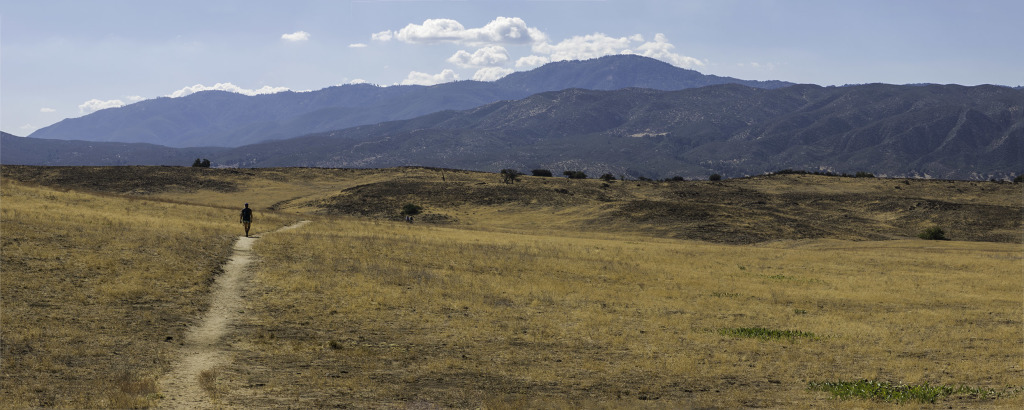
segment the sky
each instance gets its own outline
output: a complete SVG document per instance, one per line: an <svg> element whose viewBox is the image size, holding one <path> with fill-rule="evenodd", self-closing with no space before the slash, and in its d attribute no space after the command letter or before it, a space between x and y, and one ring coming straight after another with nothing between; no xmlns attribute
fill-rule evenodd
<svg viewBox="0 0 1024 410"><path fill-rule="evenodd" d="M777 80L824 85L874 83L907 84L911 83L1024 85L1024 1L1018 0L333 0L329 1L189 0L161 1L118 0L0 0L0 130L22 136L61 120L153 98L184 96L197 91L218 89L248 94L314 90L351 83L428 85L459 80L495 80L511 72L528 70L552 61L586 59L615 54L643 55L704 73L750 80Z"/></svg>

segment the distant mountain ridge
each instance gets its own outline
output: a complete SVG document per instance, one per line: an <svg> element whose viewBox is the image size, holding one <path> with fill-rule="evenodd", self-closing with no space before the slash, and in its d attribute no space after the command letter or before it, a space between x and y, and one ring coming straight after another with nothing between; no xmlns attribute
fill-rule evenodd
<svg viewBox="0 0 1024 410"><path fill-rule="evenodd" d="M754 175L786 168L846 172L866 171L892 176L911 176L958 179L984 179L1009 176L1024 171L1024 91L995 86L903 86L874 84L848 87L801 85L769 90L735 85L721 85L676 91L641 89L599 91L575 89L537 94L521 100L499 102L469 110L441 112L409 120L377 124L292 139L251 145L222 152L217 163L245 167L288 166L344 167L386 167L402 165L420 165L495 171L503 168L568 170L577 169L593 174L609 173L634 177L705 176L713 172L731 176Z"/></svg>
<svg viewBox="0 0 1024 410"><path fill-rule="evenodd" d="M0 164L27 165L51 165L74 166L101 165L189 165L198 157L208 158L227 149L223 148L174 148L153 144L40 139L16 136L5 132L0 132Z"/></svg>
<svg viewBox="0 0 1024 410"><path fill-rule="evenodd" d="M609 90L633 87L675 90L718 84L733 83L762 88L777 88L792 84L778 81L751 81L707 75L673 66L655 59L632 55L617 55L582 61L566 61L551 63L530 71L514 73L493 82L462 81L431 86L399 86L381 87L365 84L338 86L310 92L294 92L249 96L221 91L206 91L179 98L156 98L117 108L106 109L78 118L66 119L28 135L34 138L115 142L142 142L174 147L220 146L233 147L269 140L281 139L375 123L406 119L444 110L463 110L498 101L520 99L536 93L574 88Z"/></svg>
<svg viewBox="0 0 1024 410"><path fill-rule="evenodd" d="M443 111L408 120L394 121L233 148L174 149L145 144L62 141L4 136L0 159L3 164L68 165L189 165L197 156L211 159L215 166L260 167L283 166L337 167L383 167L414 165L494 171L504 168L566 170L582 170L592 176L610 173L634 178L705 177L713 172L732 177L788 169L850 173L865 171L880 175L958 179L1005 179L1024 171L1024 90L993 86L901 86L878 84L838 87L803 85L768 90L728 84L676 91L633 89L602 91L575 89L537 94L521 100L503 101L463 111Z"/></svg>
<svg viewBox="0 0 1024 410"><path fill-rule="evenodd" d="M731 177L788 169L955 179L1004 179L1024 171L1024 89L996 86L866 84L829 87L772 82L754 82L704 75L638 56L616 56L584 61L551 63L533 71L513 74L494 82L465 81L429 87L338 86L310 93L285 93L250 97L213 90L178 99L163 98L102 111L43 129L26 138L3 135L0 163L42 165L189 165L196 157L208 158L217 166L258 167L281 166L342 167L384 167L414 165L496 171L504 168L566 170L581 170L594 177L606 173L636 178L705 177L713 172ZM74 136L88 134L98 138L130 140L142 135L156 143L96 142ZM219 141L235 141L267 140L231 148L211 147ZM169 149L167 138L209 147ZM65 139L40 139L44 132L66 132Z"/></svg>

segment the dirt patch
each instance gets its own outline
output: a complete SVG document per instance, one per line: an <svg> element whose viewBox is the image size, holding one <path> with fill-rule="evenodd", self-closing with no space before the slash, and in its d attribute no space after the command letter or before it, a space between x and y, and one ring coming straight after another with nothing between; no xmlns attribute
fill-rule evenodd
<svg viewBox="0 0 1024 410"><path fill-rule="evenodd" d="M189 409L224 407L216 401L219 397L217 382L218 369L230 362L229 354L222 340L229 332L238 315L243 314L242 286L249 280L248 267L253 258L251 249L258 237L239 237L235 243L232 256L223 267L223 274L217 277L212 290L210 307L203 317L199 324L189 329L180 354L181 360L174 365L171 372L161 380L161 388L165 401L161 407ZM303 221L280 230L292 229L309 221Z"/></svg>

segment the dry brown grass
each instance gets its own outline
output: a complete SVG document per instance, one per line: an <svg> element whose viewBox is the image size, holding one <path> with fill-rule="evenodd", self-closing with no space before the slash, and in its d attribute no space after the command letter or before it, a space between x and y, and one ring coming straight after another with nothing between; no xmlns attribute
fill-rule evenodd
<svg viewBox="0 0 1024 410"><path fill-rule="evenodd" d="M798 241L759 246L734 246L635 238L616 240L492 232L344 219L310 225L295 232L268 235L255 249L262 259L257 284L250 292L251 316L233 343L240 355L226 376L234 387L224 402L245 406L270 406L283 404L377 406L419 404L445 407L688 406L834 406L825 394L806 390L809 381L868 378L897 382L996 387L1024 385L1020 359L1024 349L1021 331L1021 250L1019 245L908 240L884 242ZM720 329L758 327L814 333L815 339L769 340L729 337ZM1014 406L1020 396L981 402L952 398L954 405Z"/></svg>
<svg viewBox="0 0 1024 410"><path fill-rule="evenodd" d="M257 210L256 232L269 232L301 216L316 221L298 230L265 235L256 245L257 279L245 292L250 304L228 346L234 362L197 381L220 405L242 407L287 406L561 408L745 406L803 407L872 406L872 401L835 402L825 393L808 390L808 382L864 379L988 388L1023 385L1024 250L1020 242L1020 188L1016 185L937 181L894 181L790 176L721 182L634 183L528 178L513 187L497 185L497 175L450 171L440 184L438 170L199 170L168 168L4 168L0 217L2 233L0 407L145 407L161 403L155 381L167 371L186 329L206 308L209 285L239 233L237 209L247 201ZM923 224L939 224L956 239L969 235L1008 242L863 241L867 238L912 238ZM438 225L394 223L400 205L415 200ZM940 405L1016 407L1020 393L995 400L960 397L944 398ZM733 336L729 329L799 330L814 337L764 339ZM759 244L733 245L673 239L705 237L722 243L738 238ZM349 211L375 219L341 216Z"/></svg>
<svg viewBox="0 0 1024 410"><path fill-rule="evenodd" d="M0 279L0 322L2 343L0 385L0 408L44 407L121 408L149 406L159 398L154 382L168 367L188 325L206 308L209 284L230 252L233 237L242 233L234 210L27 186L7 178L3 180L0 224L2 231L2 275ZM265 213L263 231L285 221L279 217Z"/></svg>
<svg viewBox="0 0 1024 410"><path fill-rule="evenodd" d="M201 371L198 377L198 382L202 388L210 397L215 398L218 396L217 380L218 374L218 370L209 370Z"/></svg>

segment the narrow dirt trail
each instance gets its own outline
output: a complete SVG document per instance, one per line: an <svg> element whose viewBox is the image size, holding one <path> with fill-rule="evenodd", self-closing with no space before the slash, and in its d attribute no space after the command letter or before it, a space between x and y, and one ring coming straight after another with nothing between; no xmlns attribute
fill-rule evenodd
<svg viewBox="0 0 1024 410"><path fill-rule="evenodd" d="M233 253L229 260L223 267L224 273L218 277L212 287L210 308L196 325L189 330L179 355L180 359L161 380L160 387L164 399L159 408L186 409L224 407L214 402L213 390L208 391L204 386L211 387L216 377L216 369L228 363L229 356L222 340L229 332L231 324L243 312L244 306L240 291L251 275L248 267L253 258L251 249L259 236L239 237L234 244ZM294 229L310 221L303 221L280 229L274 232Z"/></svg>

